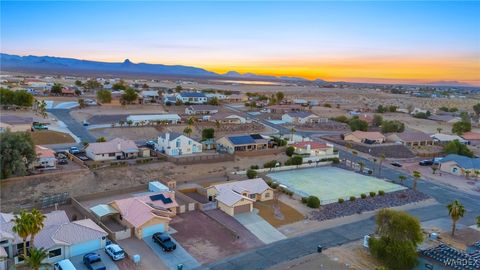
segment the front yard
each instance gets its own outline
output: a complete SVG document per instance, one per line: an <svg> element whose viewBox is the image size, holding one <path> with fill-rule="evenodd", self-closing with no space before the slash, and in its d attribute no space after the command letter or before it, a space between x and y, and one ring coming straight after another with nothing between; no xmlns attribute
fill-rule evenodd
<svg viewBox="0 0 480 270"><path fill-rule="evenodd" d="M258 216L260 216L273 226L277 228L279 227L299 221L304 220L304 215L299 212L295 209L288 205L278 200L271 200L269 201L259 202L255 202L253 207L259 210Z"/></svg>
<svg viewBox="0 0 480 270"><path fill-rule="evenodd" d="M75 143L75 140L68 134L55 131L47 130L36 130L38 131L31 132L31 136L34 143L34 144L39 145L57 144L70 143Z"/></svg>

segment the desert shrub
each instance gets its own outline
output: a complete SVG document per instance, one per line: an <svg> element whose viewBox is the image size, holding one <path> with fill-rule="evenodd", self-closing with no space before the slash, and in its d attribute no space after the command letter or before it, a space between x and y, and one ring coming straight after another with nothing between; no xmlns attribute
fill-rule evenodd
<svg viewBox="0 0 480 270"><path fill-rule="evenodd" d="M307 199L307 206L311 208L319 208L320 206L320 201L318 197L314 196L309 196Z"/></svg>
<svg viewBox="0 0 480 270"><path fill-rule="evenodd" d="M302 197L301 200L302 203L305 204L307 203L307 199L309 198L305 197Z"/></svg>
<svg viewBox="0 0 480 270"><path fill-rule="evenodd" d="M278 183L274 182L271 184L271 188L275 189L280 185Z"/></svg>
<svg viewBox="0 0 480 270"><path fill-rule="evenodd" d="M257 175L257 171L253 170L254 169L249 169L246 174L248 178L248 179L252 179L256 177Z"/></svg>
<svg viewBox="0 0 480 270"><path fill-rule="evenodd" d="M344 199L343 198L339 198L338 201L338 203L342 204L343 202L344 204Z"/></svg>
<svg viewBox="0 0 480 270"><path fill-rule="evenodd" d="M273 168L275 167L277 163L280 163L276 160L272 160L270 161L269 161L265 163L264 163L263 167L266 168Z"/></svg>
<svg viewBox="0 0 480 270"><path fill-rule="evenodd" d="M385 192L383 190L379 190L378 193L378 195L383 196L385 195Z"/></svg>
<svg viewBox="0 0 480 270"><path fill-rule="evenodd" d="M255 170L259 169L259 166L257 165L252 165L251 164L250 169Z"/></svg>
<svg viewBox="0 0 480 270"><path fill-rule="evenodd" d="M294 154L295 148L292 146L290 146L286 148L286 155L290 157Z"/></svg>
<svg viewBox="0 0 480 270"><path fill-rule="evenodd" d="M369 193L370 197L375 197L376 196L376 192L372 191Z"/></svg>
<svg viewBox="0 0 480 270"><path fill-rule="evenodd" d="M368 196L364 193L362 193L361 196L362 199L364 199Z"/></svg>
<svg viewBox="0 0 480 270"><path fill-rule="evenodd" d="M356 200L356 197L354 196L352 196L348 199L353 202L354 201Z"/></svg>

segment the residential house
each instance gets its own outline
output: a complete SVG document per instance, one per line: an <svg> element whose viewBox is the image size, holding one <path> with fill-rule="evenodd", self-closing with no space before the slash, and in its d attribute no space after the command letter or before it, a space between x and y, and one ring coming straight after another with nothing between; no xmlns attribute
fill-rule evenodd
<svg viewBox="0 0 480 270"><path fill-rule="evenodd" d="M248 100L247 96L242 94L230 94L232 95L227 95L225 100L231 103L237 103L244 102Z"/></svg>
<svg viewBox="0 0 480 270"><path fill-rule="evenodd" d="M247 123L247 119L241 116L234 114L222 113L218 113L216 114L207 116L207 119L208 121L217 122L224 124L242 124Z"/></svg>
<svg viewBox="0 0 480 270"><path fill-rule="evenodd" d="M439 122L452 123L452 124L457 122L461 121L461 118L456 116L448 115L432 115L428 117L428 119Z"/></svg>
<svg viewBox="0 0 480 270"><path fill-rule="evenodd" d="M461 136L464 140L468 141L468 144L476 146L476 145L480 145L480 134L479 132L475 132L469 131L471 132L466 132L461 135Z"/></svg>
<svg viewBox="0 0 480 270"><path fill-rule="evenodd" d="M214 114L218 113L219 109L219 107L218 106L206 105L190 105L185 108L185 114L190 115L207 115Z"/></svg>
<svg viewBox="0 0 480 270"><path fill-rule="evenodd" d="M458 140L459 142L464 144L468 144L468 141L457 135L453 135L440 133L437 133L430 136L434 141L435 142L440 144L444 144L448 143L452 141Z"/></svg>
<svg viewBox="0 0 480 270"><path fill-rule="evenodd" d="M86 156L91 159L95 161L114 160L126 159L130 159L138 157L139 150L135 142L131 140L127 140L119 138L116 138L110 141L104 142L90 143L85 150Z"/></svg>
<svg viewBox="0 0 480 270"><path fill-rule="evenodd" d="M480 270L479 257L480 259L480 251L468 252L454 248L448 245L444 244L440 244L440 245L423 250L419 251L418 265L414 270L455 270L459 269L465 270L469 269L474 270Z"/></svg>
<svg viewBox="0 0 480 270"><path fill-rule="evenodd" d="M75 89L68 87L63 87L61 90L61 95L66 96L75 96Z"/></svg>
<svg viewBox="0 0 480 270"><path fill-rule="evenodd" d="M333 145L329 144L310 141L306 142L298 142L290 145L294 147L294 154L301 155L303 159L303 163L314 162L320 161L321 159L337 158L339 157L338 152L335 154Z"/></svg>
<svg viewBox="0 0 480 270"><path fill-rule="evenodd" d="M386 139L390 142L393 142L407 146L416 146L433 145L434 143L433 139L428 134L418 131L404 131L406 132L398 133L394 133L387 135Z"/></svg>
<svg viewBox="0 0 480 270"><path fill-rule="evenodd" d="M303 124L315 122L318 122L319 117L309 112L303 111L299 111L295 112L289 112L282 115L282 119L285 123L298 124Z"/></svg>
<svg viewBox="0 0 480 270"><path fill-rule="evenodd" d="M182 92L178 94L177 93L176 99L182 101L183 103L198 104L202 104L206 103L208 99L207 98L205 94L201 92Z"/></svg>
<svg viewBox="0 0 480 270"><path fill-rule="evenodd" d="M304 106L308 106L309 104L307 100L303 99L293 99L293 104L296 104Z"/></svg>
<svg viewBox="0 0 480 270"><path fill-rule="evenodd" d="M45 248L49 256L44 261L44 263L54 263L58 261L90 252L96 251L105 247L107 233L90 219L79 220L70 222L65 211L55 211L45 214L44 226L42 230L36 235L34 245L37 248ZM12 214L2 214L0 221L0 247L4 248L9 258L13 258L16 264L22 260L19 255L23 253L23 241L12 229L14 225ZM29 246L29 240L26 245Z"/></svg>
<svg viewBox="0 0 480 270"><path fill-rule="evenodd" d="M172 156L176 156L192 154L201 153L202 151L202 144L186 136L179 133L173 133L168 132L162 134L158 137L157 144L157 149L162 152L168 155Z"/></svg>
<svg viewBox="0 0 480 270"><path fill-rule="evenodd" d="M156 115L131 115L126 118L127 122L131 121L135 126L137 123L140 125L151 123L162 122L173 124L174 124L178 123L181 119L181 117L177 114L158 114Z"/></svg>
<svg viewBox="0 0 480 270"><path fill-rule="evenodd" d="M257 178L248 180L238 181L214 185L206 188L207 196L209 201L217 201L219 209L231 216L242 213L251 212L253 209L253 203L257 201L267 201L273 199L273 189L268 186L262 178Z"/></svg>
<svg viewBox="0 0 480 270"><path fill-rule="evenodd" d="M161 98L158 92L159 91L151 90L145 90L140 93L139 98L140 103L145 103L143 104L150 103L156 103L160 102Z"/></svg>
<svg viewBox="0 0 480 270"><path fill-rule="evenodd" d="M55 156L55 152L52 150L46 147L38 145L35 145L36 158L33 162L33 167L38 169L45 170L52 169L56 169L57 160Z"/></svg>
<svg viewBox="0 0 480 270"><path fill-rule="evenodd" d="M384 143L386 139L384 135L382 133L378 132L372 132L358 131L358 130L353 132L345 134L344 136L344 140L347 141L352 141L357 143L378 144Z"/></svg>
<svg viewBox="0 0 480 270"><path fill-rule="evenodd" d="M286 104L281 104L277 105L273 105L266 107L273 113L285 113L297 111L304 111L305 109L306 108L302 106L297 104L290 104L292 105Z"/></svg>
<svg viewBox="0 0 480 270"><path fill-rule="evenodd" d="M206 99L209 100L216 98L219 100L225 100L227 96L225 94L217 93L207 93L204 95L208 98Z"/></svg>
<svg viewBox="0 0 480 270"><path fill-rule="evenodd" d="M465 171L470 171L470 175L474 175L474 172L480 170L480 158L472 158L464 156L454 154L450 154L443 158L439 162L439 170L445 172L450 173L456 175L465 175Z"/></svg>
<svg viewBox="0 0 480 270"><path fill-rule="evenodd" d="M411 112L410 114L414 115L418 113L423 113L427 114L428 110L415 107Z"/></svg>
<svg viewBox="0 0 480 270"><path fill-rule="evenodd" d="M176 103L177 99L175 96L165 96L164 95L163 100L164 105L174 105Z"/></svg>
<svg viewBox="0 0 480 270"><path fill-rule="evenodd" d="M157 232L164 232L168 231L171 218L175 216L178 205L175 199L175 194L172 190L167 192L159 192L141 196L137 196L116 200L108 204L111 207L117 211L118 215L113 216L116 221L125 226L133 230L135 235L139 240L150 236Z"/></svg>
<svg viewBox="0 0 480 270"><path fill-rule="evenodd" d="M253 151L267 149L269 143L269 139L265 138L259 134L250 134L248 135L240 135L226 136L221 138L216 141L216 149L221 152L227 152L231 154L235 153L237 151Z"/></svg>
<svg viewBox="0 0 480 270"><path fill-rule="evenodd" d="M12 132L26 132L31 130L33 122L33 118L31 117L22 117L14 115L6 115L2 113L1 115L0 113L0 132L4 132L8 129Z"/></svg>

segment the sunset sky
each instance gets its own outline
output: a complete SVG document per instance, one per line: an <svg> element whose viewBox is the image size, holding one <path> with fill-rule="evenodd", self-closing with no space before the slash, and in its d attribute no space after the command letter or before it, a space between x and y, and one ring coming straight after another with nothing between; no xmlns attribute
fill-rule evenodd
<svg viewBox="0 0 480 270"><path fill-rule="evenodd" d="M96 2L7 2L1 1L1 52L22 55L45 55L115 62L120 62L127 58L134 62L191 65L222 73L231 70L270 75L300 76L310 79L318 78L334 81L418 83L437 81L458 81L480 86L480 2L247 2Z"/></svg>

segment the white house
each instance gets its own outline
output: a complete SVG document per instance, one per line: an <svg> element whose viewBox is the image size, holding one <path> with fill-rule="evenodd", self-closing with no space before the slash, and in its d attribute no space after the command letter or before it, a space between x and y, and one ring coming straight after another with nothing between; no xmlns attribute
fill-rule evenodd
<svg viewBox="0 0 480 270"><path fill-rule="evenodd" d="M173 156L185 155L189 154L202 153L202 144L190 138L179 133L172 133L166 132L168 133L161 134L158 138L157 144L157 149L163 152L168 155Z"/></svg>
<svg viewBox="0 0 480 270"><path fill-rule="evenodd" d="M52 150L46 147L38 145L35 146L36 158L33 163L33 167L36 168L44 170L51 169L56 169L57 160L55 156L55 152Z"/></svg>
<svg viewBox="0 0 480 270"><path fill-rule="evenodd" d="M140 93L140 96L143 103L156 103L160 101L160 96L158 92L159 91L151 90L145 90Z"/></svg>
<svg viewBox="0 0 480 270"><path fill-rule="evenodd" d="M224 100L228 97L224 94L216 93L206 93L205 95L209 100L215 98L217 98L219 100Z"/></svg>
<svg viewBox="0 0 480 270"><path fill-rule="evenodd" d="M190 105L185 108L185 114L190 115L207 115L214 114L218 113L219 109L219 107L218 106L206 105Z"/></svg>
<svg viewBox="0 0 480 270"><path fill-rule="evenodd" d="M310 141L308 142L299 142L292 145L295 148L294 153L303 156L303 162L305 163L310 161L314 162L319 161L323 159L334 158L338 158L339 156L337 152L335 154L333 145L329 144L322 143Z"/></svg>
<svg viewBox="0 0 480 270"><path fill-rule="evenodd" d="M120 138L116 138L108 142L90 143L85 150L86 156L91 159L95 161L111 160L124 159L129 159L138 157L139 150L137 146L134 141L130 140L125 140Z"/></svg>
<svg viewBox="0 0 480 270"><path fill-rule="evenodd" d="M132 120L133 124L138 123L142 124L143 123L150 123L159 121L160 122L167 122L173 124L174 124L178 123L181 119L179 115L177 114L159 114L155 115L131 115L127 117L127 122Z"/></svg>
<svg viewBox="0 0 480 270"><path fill-rule="evenodd" d="M437 142L441 144L447 143L452 141L457 140L461 143L464 144L468 144L468 141L457 135L452 135L440 133L437 133L430 136L434 141L435 142Z"/></svg>
<svg viewBox="0 0 480 270"><path fill-rule="evenodd" d="M300 111L296 112L289 112L282 115L282 120L286 123L299 124L303 124L315 122L318 122L319 117L309 112L303 111Z"/></svg>
<svg viewBox="0 0 480 270"><path fill-rule="evenodd" d="M207 97L204 93L198 92L180 92L182 93L177 94L176 99L181 101L184 103L199 104L203 104L207 102Z"/></svg>
<svg viewBox="0 0 480 270"><path fill-rule="evenodd" d="M215 122L223 123L236 124L243 124L248 122L247 119L241 116L234 114L220 113L216 113L218 114L210 115L209 115L206 117L208 121Z"/></svg>

